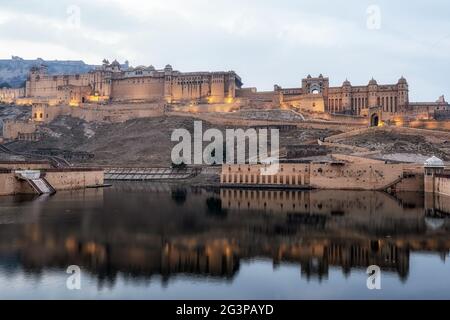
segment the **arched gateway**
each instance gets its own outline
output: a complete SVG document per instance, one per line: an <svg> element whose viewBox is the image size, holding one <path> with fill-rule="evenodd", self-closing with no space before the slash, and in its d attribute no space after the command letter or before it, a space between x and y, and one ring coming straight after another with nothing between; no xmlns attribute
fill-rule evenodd
<svg viewBox="0 0 450 320"><path fill-rule="evenodd" d="M379 126L382 120L382 108L380 107L370 107L369 110L368 114L369 126L371 127L375 127Z"/></svg>
<svg viewBox="0 0 450 320"><path fill-rule="evenodd" d="M370 126L373 127L377 127L379 124L379 118L378 114L374 113L376 114L372 114L370 121Z"/></svg>

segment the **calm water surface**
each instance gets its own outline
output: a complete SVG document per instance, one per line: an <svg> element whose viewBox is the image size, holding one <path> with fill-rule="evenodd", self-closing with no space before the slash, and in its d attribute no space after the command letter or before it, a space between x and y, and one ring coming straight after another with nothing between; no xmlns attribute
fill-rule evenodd
<svg viewBox="0 0 450 320"><path fill-rule="evenodd" d="M394 196L375 192L321 191L265 191L226 189L210 191L157 184L135 184L121 183L107 189L60 192L49 198L22 196L0 198L0 299L63 298L70 299L309 299L450 298L450 265L449 260L450 236L450 199L425 199L421 194L407 193ZM377 264L382 270L381 290L367 290L366 267ZM70 264L81 267L81 290L68 290L66 284L69 275L65 272Z"/></svg>

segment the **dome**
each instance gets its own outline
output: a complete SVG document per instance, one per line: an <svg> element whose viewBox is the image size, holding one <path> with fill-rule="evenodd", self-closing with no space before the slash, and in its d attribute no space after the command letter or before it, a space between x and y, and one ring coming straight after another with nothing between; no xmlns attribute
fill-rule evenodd
<svg viewBox="0 0 450 320"><path fill-rule="evenodd" d="M155 69L156 68L152 65L150 65L147 69L151 71L154 71Z"/></svg>
<svg viewBox="0 0 450 320"><path fill-rule="evenodd" d="M111 64L111 66L120 66L120 63L116 60L114 60Z"/></svg>
<svg viewBox="0 0 450 320"><path fill-rule="evenodd" d="M308 73L307 79L311 79L313 77L309 74Z"/></svg>
<svg viewBox="0 0 450 320"><path fill-rule="evenodd" d="M377 85L377 81L373 78L369 81L369 85Z"/></svg>
<svg viewBox="0 0 450 320"><path fill-rule="evenodd" d="M424 165L427 167L444 167L444 162L440 159L434 156L425 161Z"/></svg>
<svg viewBox="0 0 450 320"><path fill-rule="evenodd" d="M347 78L343 83L342 87L343 86L351 86L350 80L349 82Z"/></svg>
<svg viewBox="0 0 450 320"><path fill-rule="evenodd" d="M169 64L165 66L164 70L168 71L172 71L173 70L171 65Z"/></svg>
<svg viewBox="0 0 450 320"><path fill-rule="evenodd" d="M402 76L398 81L398 84L407 84L407 83L406 79Z"/></svg>

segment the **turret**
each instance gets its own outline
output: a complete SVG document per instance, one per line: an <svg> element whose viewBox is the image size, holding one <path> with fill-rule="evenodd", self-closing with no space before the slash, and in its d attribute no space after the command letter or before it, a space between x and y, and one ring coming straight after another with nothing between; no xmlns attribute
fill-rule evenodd
<svg viewBox="0 0 450 320"><path fill-rule="evenodd" d="M435 189L435 185L434 180L436 175L439 174L443 173L445 168L444 163L442 160L434 156L425 161L424 166L424 171L425 175L424 180L424 189L425 193L430 192L434 193Z"/></svg>
<svg viewBox="0 0 450 320"><path fill-rule="evenodd" d="M409 102L409 91L408 84L405 78L402 76L398 81L397 85L398 93L398 105L401 106L406 106Z"/></svg>
<svg viewBox="0 0 450 320"><path fill-rule="evenodd" d="M368 104L369 108L373 107L377 107L378 105L377 97L378 87L377 81L373 78L369 81L368 86L369 95L368 100Z"/></svg>
<svg viewBox="0 0 450 320"><path fill-rule="evenodd" d="M349 82L347 78L343 83L342 86L342 93L343 91L342 98L342 106L343 110L347 110L350 111L351 109L352 88L350 81Z"/></svg>
<svg viewBox="0 0 450 320"><path fill-rule="evenodd" d="M172 73L173 69L171 65L169 64L165 66L164 70L165 74L164 91L164 98L167 103L172 103L172 83L171 85L172 79Z"/></svg>

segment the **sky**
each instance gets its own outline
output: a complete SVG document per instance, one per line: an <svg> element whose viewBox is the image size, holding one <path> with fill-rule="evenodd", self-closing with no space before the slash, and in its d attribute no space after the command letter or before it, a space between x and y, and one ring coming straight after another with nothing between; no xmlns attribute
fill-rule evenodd
<svg viewBox="0 0 450 320"><path fill-rule="evenodd" d="M411 101L435 101L442 93L450 98L450 84L448 77L450 70L450 2L446 0L412 1L401 0L328 0L279 0L275 1L255 0L67 0L0 0L0 58L7 59L13 55L28 59L42 58L46 60L82 60L90 64L100 64L103 59L129 61L132 66L153 65L159 69L170 63L178 71L237 71L246 87L256 87L260 90L272 90L275 83L284 87L299 87L302 79L308 75L317 76L321 73L329 77L331 86L340 86L347 77L353 85L366 85L373 76L380 83L396 83L402 75L409 81Z"/></svg>

